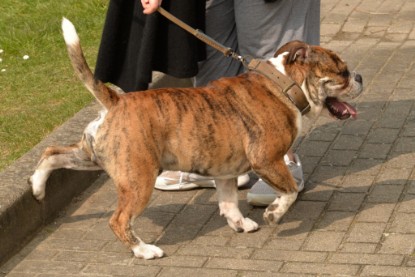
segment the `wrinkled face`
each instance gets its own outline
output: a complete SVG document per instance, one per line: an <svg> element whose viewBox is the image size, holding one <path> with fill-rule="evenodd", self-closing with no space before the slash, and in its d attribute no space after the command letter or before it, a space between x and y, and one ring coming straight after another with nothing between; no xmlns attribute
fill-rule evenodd
<svg viewBox="0 0 415 277"><path fill-rule="evenodd" d="M358 96L362 92L363 86L362 76L354 72L350 72L345 62L336 54L330 50L326 50L320 47L314 47L315 52L314 57L315 61L309 60L316 75L315 78L319 80L320 85L318 94L321 99L318 100L325 99L324 103L326 107L332 115L339 119L346 119L350 117L354 118L358 115L355 109L345 101L350 100Z"/></svg>
<svg viewBox="0 0 415 277"><path fill-rule="evenodd" d="M361 75L354 72L350 72L346 64L337 54L330 50L317 46L311 46L299 41L295 41L286 44L277 51L276 56L280 55L284 55L285 70L286 74L296 81L301 87L306 95L311 107L311 113L315 115L319 113L324 106L333 116L339 119L346 119L350 117L356 117L357 113L355 109L345 101L353 99L361 94L363 87L363 83Z"/></svg>

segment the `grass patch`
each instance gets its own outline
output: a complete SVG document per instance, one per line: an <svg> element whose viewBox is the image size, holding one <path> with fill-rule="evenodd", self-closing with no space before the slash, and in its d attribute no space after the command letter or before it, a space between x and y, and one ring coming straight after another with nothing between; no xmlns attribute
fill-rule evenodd
<svg viewBox="0 0 415 277"><path fill-rule="evenodd" d="M107 7L108 0L67 0L63 1L51 0L1 0L0 11L0 47L3 51L0 56L0 170L4 168L29 150L51 132L55 127L60 125L82 108L91 102L92 97L75 76L67 54L60 27L62 17L65 16L73 22L77 29L89 64L94 67ZM23 55L29 55L28 59L23 59Z"/></svg>

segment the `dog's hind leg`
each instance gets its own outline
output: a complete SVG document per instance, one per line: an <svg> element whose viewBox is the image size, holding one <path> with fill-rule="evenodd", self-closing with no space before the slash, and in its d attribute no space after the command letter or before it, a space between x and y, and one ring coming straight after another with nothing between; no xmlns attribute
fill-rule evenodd
<svg viewBox="0 0 415 277"><path fill-rule="evenodd" d="M216 186L220 211L220 214L226 218L229 225L232 229L238 232L252 232L258 230L258 224L252 220L248 218L244 218L238 207L237 186L237 178L222 180L215 179Z"/></svg>
<svg viewBox="0 0 415 277"><path fill-rule="evenodd" d="M266 167L262 166L254 169L256 173L272 187L278 191L278 195L274 201L266 209L263 215L265 221L269 224L273 224L277 223L286 212L296 199L298 194L297 190L297 186L290 172L283 159L281 159Z"/></svg>
<svg viewBox="0 0 415 277"><path fill-rule="evenodd" d="M152 259L164 256L163 251L158 247L154 245L144 243L132 230L132 224L134 219L141 214L148 203L151 196L157 174L157 171L147 174L139 170L133 169L132 171L124 172L119 174L120 177L114 177L114 181L118 192L118 205L109 222L111 228L117 237L131 249L136 257L147 259Z"/></svg>
<svg viewBox="0 0 415 277"><path fill-rule="evenodd" d="M49 147L44 151L35 171L33 175L29 178L28 182L31 186L34 197L39 201L43 199L45 195L46 182L48 178L53 170L63 168L81 170L98 170L102 168L92 161L87 153L77 144L69 146L55 146Z"/></svg>

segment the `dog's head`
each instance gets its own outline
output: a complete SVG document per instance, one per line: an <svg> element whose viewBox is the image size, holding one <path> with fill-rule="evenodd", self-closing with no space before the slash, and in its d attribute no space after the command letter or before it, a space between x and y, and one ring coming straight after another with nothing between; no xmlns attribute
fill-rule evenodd
<svg viewBox="0 0 415 277"><path fill-rule="evenodd" d="M311 108L310 115L318 115L324 106L331 114L339 119L346 119L350 117L354 118L357 114L356 110L349 104L345 101L355 98L362 92L363 84L361 75L354 72L350 72L346 64L337 54L330 50L317 46L309 45L300 41L292 41L282 46L276 53L272 63L276 65L278 69L291 78L300 85L307 98Z"/></svg>

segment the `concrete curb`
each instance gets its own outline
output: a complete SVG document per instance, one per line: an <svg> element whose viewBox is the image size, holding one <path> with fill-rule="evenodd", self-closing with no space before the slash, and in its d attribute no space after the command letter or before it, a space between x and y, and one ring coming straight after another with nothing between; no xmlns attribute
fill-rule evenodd
<svg viewBox="0 0 415 277"><path fill-rule="evenodd" d="M30 187L27 182L28 177L32 174L35 167L42 152L47 146L55 144L70 144L79 141L83 130L89 121L96 117L99 107L97 104L93 103L79 112L72 118L58 128L29 152L22 157L13 164L0 173L0 263L8 258L12 255L32 237L41 226L48 222L78 194L82 192L94 182L100 174L100 171L88 172L83 172L67 170L58 170L54 172L48 180L45 200L41 202L36 201L32 195Z"/></svg>
<svg viewBox="0 0 415 277"><path fill-rule="evenodd" d="M52 145L67 145L78 142L84 129L90 121L97 117L100 106L94 102L76 114L69 120L59 127L40 143L13 164L0 173L0 265L6 261L32 238L40 228L52 220L74 197L82 192L98 179L102 171L76 171L63 169L54 171L48 180L45 200L41 202L36 201L32 195L31 189L26 180L32 174L41 154L46 147ZM154 73L152 88L165 87L183 87L192 85L188 79L177 79L158 73Z"/></svg>

